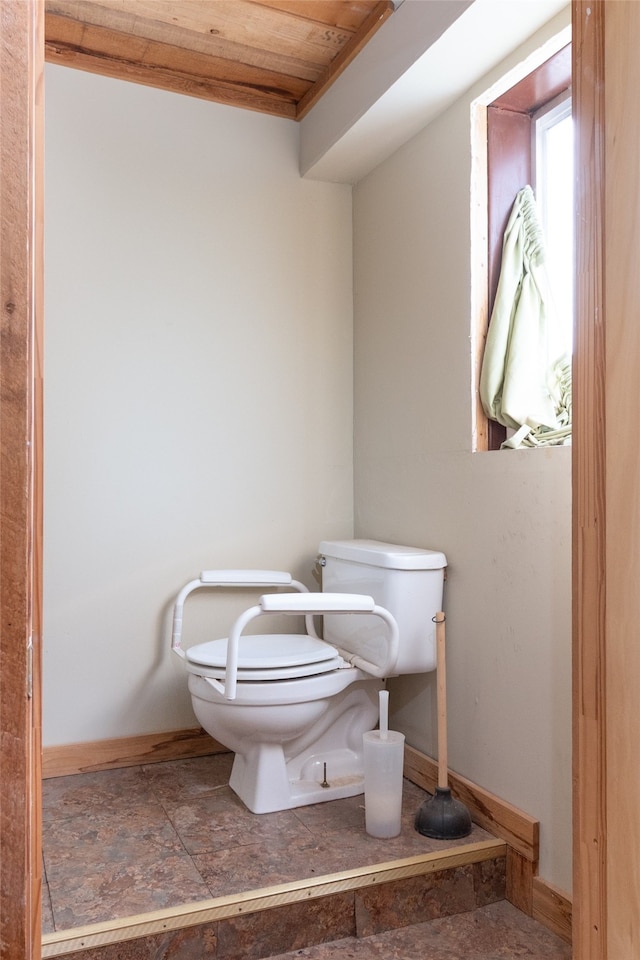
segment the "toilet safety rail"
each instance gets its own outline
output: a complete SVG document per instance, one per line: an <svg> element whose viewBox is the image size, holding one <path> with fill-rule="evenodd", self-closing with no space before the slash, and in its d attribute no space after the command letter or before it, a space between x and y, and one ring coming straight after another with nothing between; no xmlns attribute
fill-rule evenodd
<svg viewBox="0 0 640 960"><path fill-rule="evenodd" d="M211 677L206 680L228 700L236 699L237 688L238 654L240 635L249 622L257 617L267 614L317 615L322 614L371 614L379 617L388 625L389 643L386 661L381 664L376 664L359 656L336 647L338 653L352 665L375 677L384 678L392 674L397 660L399 639L397 623L389 611L375 603L372 597L356 594L306 592L302 594L293 593L264 595L260 599L259 604L245 611L235 622L228 638L224 685Z"/></svg>
<svg viewBox="0 0 640 960"><path fill-rule="evenodd" d="M231 587L289 587L298 592L266 594L260 597L259 604L244 612L236 621L228 638L224 685L211 677L207 680L228 699L235 699L237 688L238 650L240 634L252 619L267 614L304 615L307 633L319 640L314 624L314 615L329 614L370 614L380 617L388 626L389 644L385 661L381 666L336 646L337 652L350 664L373 676L383 678L392 675L397 660L399 639L397 623L390 612L377 604L370 596L340 593L311 593L305 585L293 579L290 573L284 571L227 569L204 571L195 579L186 584L177 595L174 605L172 632L172 650L183 659L187 657L181 645L184 603L189 595L197 589L208 587L226 588Z"/></svg>
<svg viewBox="0 0 640 960"><path fill-rule="evenodd" d="M189 582L178 593L174 605L171 646L174 653L184 659L186 655L181 645L184 603L191 592L204 587L216 587L220 588L235 587L243 588L288 587L300 592L308 592L308 588L302 583L293 579L290 573L283 571L252 569L215 569L201 572L200 577ZM309 634L317 638L312 615L304 619Z"/></svg>

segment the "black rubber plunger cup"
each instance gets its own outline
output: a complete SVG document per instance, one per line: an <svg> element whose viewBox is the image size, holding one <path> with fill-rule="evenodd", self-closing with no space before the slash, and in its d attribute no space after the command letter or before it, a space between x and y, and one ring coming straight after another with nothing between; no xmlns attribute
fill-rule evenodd
<svg viewBox="0 0 640 960"><path fill-rule="evenodd" d="M420 833L433 839L458 839L469 835L472 825L469 812L465 805L453 798L449 788L437 786L434 795L423 803L418 811L415 821L415 828Z"/></svg>
<svg viewBox="0 0 640 960"><path fill-rule="evenodd" d="M464 804L452 797L448 782L447 731L446 722L446 670L445 647L445 617L443 612L439 612L434 619L436 624L437 666L438 745L438 784L432 797L424 801L416 814L415 829L423 835L436 839L458 839L469 835L472 829L470 813Z"/></svg>

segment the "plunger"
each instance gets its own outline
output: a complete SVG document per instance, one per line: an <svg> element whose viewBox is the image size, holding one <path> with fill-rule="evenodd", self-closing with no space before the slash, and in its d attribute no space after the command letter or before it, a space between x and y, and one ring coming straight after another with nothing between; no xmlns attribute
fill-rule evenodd
<svg viewBox="0 0 640 960"><path fill-rule="evenodd" d="M448 782L448 773L446 707L445 624L445 614L439 611L435 617L436 631L438 735L438 783L433 796L423 802L416 815L415 828L420 834L436 839L458 839L469 835L472 829L470 813L464 804L452 797Z"/></svg>

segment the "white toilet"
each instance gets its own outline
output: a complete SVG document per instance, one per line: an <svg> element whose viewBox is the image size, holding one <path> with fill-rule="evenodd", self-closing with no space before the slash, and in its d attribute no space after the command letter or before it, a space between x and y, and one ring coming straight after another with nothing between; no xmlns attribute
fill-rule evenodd
<svg viewBox="0 0 640 960"><path fill-rule="evenodd" d="M236 754L229 785L253 813L265 813L363 793L363 733L376 728L380 693L386 677L432 671L436 665L434 614L441 609L446 557L440 552L367 540L321 542L322 593L312 593L285 572L254 570L208 571L186 585L178 595L174 609L173 648L185 661L194 711L203 729ZM265 594L234 623L228 638L201 643L185 650L181 649L182 609L188 594L199 588L234 586L287 590ZM240 634L254 618L281 613L305 615L307 634ZM324 615L323 639L319 638L314 628L313 614Z"/></svg>

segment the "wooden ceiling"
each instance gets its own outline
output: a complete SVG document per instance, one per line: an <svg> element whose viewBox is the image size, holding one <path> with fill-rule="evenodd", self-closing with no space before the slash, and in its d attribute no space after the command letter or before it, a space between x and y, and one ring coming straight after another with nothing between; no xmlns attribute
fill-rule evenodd
<svg viewBox="0 0 640 960"><path fill-rule="evenodd" d="M45 56L51 62L299 121L361 50L394 9L392 0L45 0Z"/></svg>

